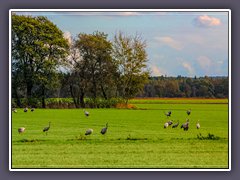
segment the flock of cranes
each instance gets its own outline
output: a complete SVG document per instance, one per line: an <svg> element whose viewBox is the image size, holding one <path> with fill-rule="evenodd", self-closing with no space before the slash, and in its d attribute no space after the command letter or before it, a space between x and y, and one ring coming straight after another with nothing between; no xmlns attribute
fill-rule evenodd
<svg viewBox="0 0 240 180"><path fill-rule="evenodd" d="M105 127L101 129L100 133L103 135L106 134L108 127L108 122ZM51 122L49 122L49 125L43 128L43 132L45 132L47 136L47 131L48 132L50 128ZM25 127L21 127L19 128L18 129L18 133L21 134L25 132L26 128ZM91 135L93 133L93 129L87 129L85 133L85 135ZM89 118L90 114L88 111L84 110L84 114L87 118L88 116ZM18 109L14 108L11 110L15 113L17 113L17 110ZM28 108L27 107L23 109L24 112L28 112ZM31 108L31 112L34 112L35 109L33 108Z"/></svg>
<svg viewBox="0 0 240 180"><path fill-rule="evenodd" d="M167 128L172 125L172 128L177 128L179 124L179 120L178 119L176 125L175 123L174 125L172 120L168 120L168 121L164 123L164 128ZM180 128L181 128L185 131L188 131L189 127L189 123L190 123L189 119L187 118L185 123L182 124ZM170 111L166 112L168 113L164 112L164 114L165 114L167 118L171 117L172 112ZM198 119L196 126L197 129L200 129L200 124ZM188 109L186 112L188 116L191 114L191 109Z"/></svg>
<svg viewBox="0 0 240 180"><path fill-rule="evenodd" d="M168 121L164 123L164 128L169 128L167 127L172 126L172 128L177 128L179 125L179 119L174 125L172 120L168 120ZM189 127L189 122L190 122L188 118L187 118L185 123L182 124L180 128L181 128L185 131L188 131ZM102 135L106 134L106 133L108 129L108 123L105 124L107 125L103 128L102 128L100 132ZM48 126L47 126L43 128L43 132L47 134L50 128L51 122L49 122ZM18 128L18 133L20 134L24 132L25 132L26 128L25 127L22 127ZM93 132L93 128L92 130L91 128L86 130L85 135L91 135ZM170 111L166 112L168 113L164 112L165 116L166 114L167 120L170 116L171 117L172 112ZM84 115L87 117L91 116L90 115L90 113L84 109ZM197 130L198 129L200 128L200 124L198 119L196 126ZM188 109L186 112L189 117L191 113L191 109ZM11 110L15 113L17 113L17 110L18 109L14 108ZM28 108L27 107L23 109L24 112L28 112ZM30 112L34 112L36 110L33 108L31 108Z"/></svg>

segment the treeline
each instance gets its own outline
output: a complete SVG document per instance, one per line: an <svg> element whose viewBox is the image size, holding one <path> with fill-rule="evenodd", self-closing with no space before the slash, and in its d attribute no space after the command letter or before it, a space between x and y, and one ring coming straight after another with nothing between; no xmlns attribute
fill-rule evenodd
<svg viewBox="0 0 240 180"><path fill-rule="evenodd" d="M137 34L133 36L126 35L122 32L118 32L111 41L108 39L108 35L103 32L93 32L92 34L80 33L74 39L73 37L65 38L63 32L54 24L45 17L41 16L34 17L12 14L12 96L16 106L22 106L21 99L26 97L28 106L35 106L40 100L43 108L46 108L46 98L53 97L72 97L75 107L86 107L85 99L90 97L91 107L97 107L99 103L99 98L112 101L113 98L122 99L126 105L129 99L136 96L143 88L148 79L149 73L146 65L147 59L146 46L146 42Z"/></svg>
<svg viewBox="0 0 240 180"><path fill-rule="evenodd" d="M63 32L54 24L45 17L41 16L34 17L12 14L12 72L11 76L12 80L12 90L13 106L18 107L29 106L46 108L51 102L45 100L48 98L71 98L73 101L59 102L56 104L66 107L111 107L115 105L119 102L127 104L129 99L135 97L196 97L223 98L228 97L228 77L213 78L209 77L196 78L178 77L149 77L149 72L147 68L147 55L146 51L147 43L137 34L132 36L126 35L122 32L117 32L112 40L109 39L107 34L98 31L88 34L80 32L75 38L71 37L65 38Z"/></svg>
<svg viewBox="0 0 240 180"><path fill-rule="evenodd" d="M213 98L228 98L229 90L229 84L228 77L206 77L208 76L202 77L196 77L192 78L188 77L180 77L182 76L174 77L169 77L161 76L159 77L153 77L149 78L149 82L145 84L144 89L142 93L138 94L138 97L190 97Z"/></svg>

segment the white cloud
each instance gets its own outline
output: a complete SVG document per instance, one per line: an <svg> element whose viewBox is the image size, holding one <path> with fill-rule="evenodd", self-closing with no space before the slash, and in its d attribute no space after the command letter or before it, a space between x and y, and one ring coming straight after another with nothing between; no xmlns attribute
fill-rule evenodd
<svg viewBox="0 0 240 180"><path fill-rule="evenodd" d="M82 16L80 15L86 16L87 14L87 16L91 15L96 16L96 15L103 16L131 16L142 15L146 15L149 13L147 12L128 11L115 11L117 12L111 11L71 11L73 12L70 11L66 12L56 12L57 14L62 15L78 15ZM156 12L153 14L158 15L158 13Z"/></svg>
<svg viewBox="0 0 240 180"><path fill-rule="evenodd" d="M156 39L157 41L166 45L177 50L179 50L183 49L183 45L178 41L173 39L174 38L167 36L163 36L165 37L155 37L155 41Z"/></svg>
<svg viewBox="0 0 240 180"><path fill-rule="evenodd" d="M120 12L115 14L119 15L128 16L139 15L141 13L135 12Z"/></svg>
<svg viewBox="0 0 240 180"><path fill-rule="evenodd" d="M198 57L197 61L201 68L206 70L210 70L208 69L210 68L212 64L212 60L206 56L201 56L199 57Z"/></svg>
<svg viewBox="0 0 240 180"><path fill-rule="evenodd" d="M182 62L182 65L187 71L190 76L194 75L195 71L193 67L188 63L186 62Z"/></svg>
<svg viewBox="0 0 240 180"><path fill-rule="evenodd" d="M65 31L63 35L65 39L67 39L70 45L72 42L72 36L70 32L69 31Z"/></svg>
<svg viewBox="0 0 240 180"><path fill-rule="evenodd" d="M210 16L206 15L202 15L197 17L194 19L194 24L199 27L211 27L218 26L222 24L220 19Z"/></svg>
<svg viewBox="0 0 240 180"><path fill-rule="evenodd" d="M160 76L166 74L166 72L162 70L158 67L155 65L153 65L151 66L152 76Z"/></svg>

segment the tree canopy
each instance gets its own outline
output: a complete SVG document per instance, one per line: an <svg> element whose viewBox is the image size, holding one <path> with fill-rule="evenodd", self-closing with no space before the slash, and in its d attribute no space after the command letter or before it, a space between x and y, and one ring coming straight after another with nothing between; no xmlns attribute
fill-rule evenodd
<svg viewBox="0 0 240 180"><path fill-rule="evenodd" d="M85 107L85 99L89 98L94 101L91 107L97 107L96 102L100 99L106 101L112 98L118 98L122 100L127 104L129 99L135 97L228 97L228 77L215 78L207 77L194 78L177 76L179 77L149 77L149 71L147 66L148 58L146 50L147 44L145 40L138 34L134 35L127 35L122 32L117 32L111 41L106 33L97 31L89 34L81 32L76 37L72 37L70 42L64 36L63 32L54 24L45 17L41 16L28 16L12 14L12 40L12 97L16 99L17 106L21 106L20 98L28 98L28 105L32 106L36 105L30 101L34 98L40 99L43 108L46 107L45 102L45 98L50 97L70 97L74 100L75 107ZM67 67L65 71L60 70L64 67Z"/></svg>
<svg viewBox="0 0 240 180"><path fill-rule="evenodd" d="M68 45L67 41L63 36L63 32L55 25L45 17L41 16L36 17L19 15L14 14L12 17L12 66L13 78L18 75L23 81L22 87L26 85L27 97L31 98L34 85L41 86L42 93L40 93L43 97L45 94L44 90L47 88L52 88L53 83L57 79L53 77L56 75L57 69L63 62L68 52Z"/></svg>

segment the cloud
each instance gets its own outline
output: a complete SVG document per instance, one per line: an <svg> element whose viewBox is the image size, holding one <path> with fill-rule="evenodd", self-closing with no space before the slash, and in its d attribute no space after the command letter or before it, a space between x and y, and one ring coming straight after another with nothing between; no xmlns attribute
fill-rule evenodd
<svg viewBox="0 0 240 180"><path fill-rule="evenodd" d="M65 39L67 39L70 45L72 42L72 36L70 32L69 31L65 31L63 35Z"/></svg>
<svg viewBox="0 0 240 180"><path fill-rule="evenodd" d="M208 69L210 68L212 64L212 60L206 56L201 56L199 57L198 57L197 61L201 68L206 70L210 70Z"/></svg>
<svg viewBox="0 0 240 180"><path fill-rule="evenodd" d="M114 16L129 16L146 15L158 15L158 16L167 14L167 12L161 11L97 11L99 10L93 11L86 10L78 11L72 11L68 10L70 11L22 11L20 12L16 11L17 14L26 15L31 15L35 16L42 15L61 15L78 16Z"/></svg>
<svg viewBox="0 0 240 180"><path fill-rule="evenodd" d="M96 15L103 16L129 16L144 15L148 15L148 12L132 11L114 11L116 12L112 11L69 11L65 12L53 12L59 15L78 15L82 16L80 15L86 16L87 14L87 16L91 15L96 16ZM158 15L158 12L152 12L156 15Z"/></svg>
<svg viewBox="0 0 240 180"><path fill-rule="evenodd" d="M157 41L166 45L177 50L179 50L183 49L183 46L179 41L175 40L172 38L168 36L163 36L165 37L155 37L155 41L156 39Z"/></svg>
<svg viewBox="0 0 240 180"><path fill-rule="evenodd" d="M152 76L160 76L166 74L166 72L162 71L160 68L155 65L153 65L151 66Z"/></svg>
<svg viewBox="0 0 240 180"><path fill-rule="evenodd" d="M218 26L222 24L220 19L210 16L206 15L202 15L197 17L193 20L194 25L195 25L199 27L211 27Z"/></svg>
<svg viewBox="0 0 240 180"><path fill-rule="evenodd" d="M194 69L189 63L185 62L183 62L182 65L187 71L190 76L194 75L195 74L195 70Z"/></svg>
<svg viewBox="0 0 240 180"><path fill-rule="evenodd" d="M117 15L130 16L136 15L140 15L140 13L136 12L120 12L116 13Z"/></svg>

